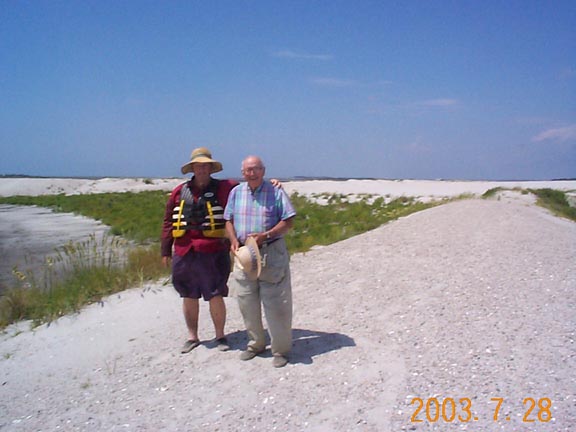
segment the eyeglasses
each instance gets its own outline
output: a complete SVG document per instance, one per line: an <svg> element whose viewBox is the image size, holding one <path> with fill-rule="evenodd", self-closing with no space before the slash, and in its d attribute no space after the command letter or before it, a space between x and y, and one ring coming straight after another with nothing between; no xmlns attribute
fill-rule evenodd
<svg viewBox="0 0 576 432"><path fill-rule="evenodd" d="M263 170L263 167L259 166L255 167L250 167L242 169L242 173L247 173L258 172Z"/></svg>

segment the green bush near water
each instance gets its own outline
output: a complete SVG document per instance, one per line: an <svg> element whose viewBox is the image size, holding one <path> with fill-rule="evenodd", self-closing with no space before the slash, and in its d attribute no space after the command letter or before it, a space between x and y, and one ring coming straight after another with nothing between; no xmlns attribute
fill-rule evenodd
<svg viewBox="0 0 576 432"><path fill-rule="evenodd" d="M85 216L99 221L111 227L111 233L140 243L159 239L162 220L167 199L167 193L160 191L148 191L139 193L128 192L124 193L111 193L76 195L69 195L19 196L0 198L0 204L31 205L50 208L58 212L67 212Z"/></svg>
<svg viewBox="0 0 576 432"><path fill-rule="evenodd" d="M51 208L57 211L75 213L101 221L110 226L112 235L119 235L133 243L121 265L115 260L104 259L111 254L120 254L125 249L115 237L109 237L106 245L99 245L104 255L89 265L87 256L96 254L95 239L76 245L67 245L56 250L66 265L65 276L57 279L51 277L51 267L47 262L42 283L30 275L15 269L15 284L4 292L0 300L0 328L18 320L29 319L38 324L81 309L85 304L97 302L107 295L133 287L143 286L145 282L168 276L169 271L160 264L159 240L167 195L163 192L148 192L135 193L116 193L67 196L63 195L0 198L0 204L35 205ZM417 202L410 198L400 198L386 204L383 198L377 198L371 204L367 195L357 202L348 202L346 197L339 195L327 196L327 205L321 205L295 193L291 198L298 214L293 228L285 238L291 253L308 251L313 245L327 245L373 229L389 221L438 204Z"/></svg>

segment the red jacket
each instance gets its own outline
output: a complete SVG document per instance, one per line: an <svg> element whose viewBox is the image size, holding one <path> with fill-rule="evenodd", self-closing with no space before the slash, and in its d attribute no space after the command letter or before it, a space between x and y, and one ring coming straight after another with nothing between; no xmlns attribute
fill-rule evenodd
<svg viewBox="0 0 576 432"><path fill-rule="evenodd" d="M187 184L192 186L192 179L177 186L171 193L166 205L161 238L161 248L162 256L172 256L172 249L174 249L174 253L182 257L191 250L204 253L209 253L227 250L230 248L229 240L223 238L212 238L204 237L202 231L196 230L188 230L181 238L173 238L172 233L173 226L172 219L174 208L180 204L180 193L183 186ZM217 198L220 204L225 207L227 203L229 193L239 183L234 180L219 180L218 187L216 192ZM195 202L203 191L191 187L191 189Z"/></svg>

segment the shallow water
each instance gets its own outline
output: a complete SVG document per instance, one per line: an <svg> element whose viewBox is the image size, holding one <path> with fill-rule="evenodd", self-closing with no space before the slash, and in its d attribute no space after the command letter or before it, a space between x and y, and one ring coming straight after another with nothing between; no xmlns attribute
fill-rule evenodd
<svg viewBox="0 0 576 432"><path fill-rule="evenodd" d="M100 222L81 216L68 213L57 213L46 208L31 206L0 205L0 287L13 285L14 279L12 269L16 266L21 272L32 271L36 274L42 270L46 257L55 252L55 248L62 246L71 241L77 242L86 240L93 233L99 238L107 232L109 228Z"/></svg>

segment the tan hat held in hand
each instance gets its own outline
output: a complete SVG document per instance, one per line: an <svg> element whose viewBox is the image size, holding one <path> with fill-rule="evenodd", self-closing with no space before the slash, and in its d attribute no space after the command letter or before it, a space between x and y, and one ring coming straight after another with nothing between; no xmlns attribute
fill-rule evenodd
<svg viewBox="0 0 576 432"><path fill-rule="evenodd" d="M261 258L258 246L256 241L253 237L249 237L246 241L244 246L240 247L235 253L236 263L241 270L243 270L249 280L256 280L260 276L261 270Z"/></svg>

